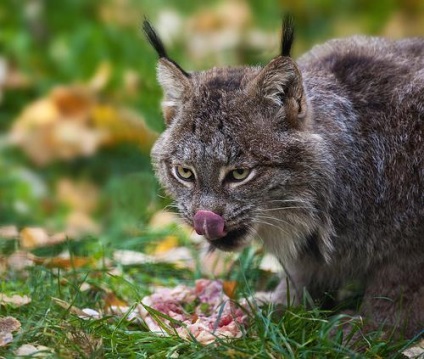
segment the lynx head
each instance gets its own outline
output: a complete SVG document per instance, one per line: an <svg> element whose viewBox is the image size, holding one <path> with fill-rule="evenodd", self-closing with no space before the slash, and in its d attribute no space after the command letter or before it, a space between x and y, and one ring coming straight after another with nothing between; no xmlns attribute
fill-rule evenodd
<svg viewBox="0 0 424 359"><path fill-rule="evenodd" d="M159 54L158 71L158 80L164 91L163 112L167 128L153 147L151 155L157 176L169 195L173 198L185 220L215 248L233 250L245 246L254 237L261 239L280 258L293 258L307 247L312 245L317 255L326 258L329 246L328 235L331 227L327 215L328 180L329 172L326 168L323 158L324 147L321 138L313 133L310 113L299 70L289 54L293 40L292 21L287 17L283 24L282 53L263 67L216 68L198 72L186 72L175 62L169 58L160 39L148 22L144 21L144 29L150 42Z"/></svg>

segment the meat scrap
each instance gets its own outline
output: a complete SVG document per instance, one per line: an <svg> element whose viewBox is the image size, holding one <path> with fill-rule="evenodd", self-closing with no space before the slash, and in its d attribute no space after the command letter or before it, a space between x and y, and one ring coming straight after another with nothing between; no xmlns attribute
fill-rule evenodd
<svg viewBox="0 0 424 359"><path fill-rule="evenodd" d="M203 344L210 344L218 338L238 338L242 336L242 330L246 326L248 317L247 310L235 304L223 291L223 286L222 282L215 280L201 279L196 281L195 287L180 285L172 289L166 288L159 288L152 294L143 298L142 303L144 307L141 313L143 318L150 330L165 335L175 332L184 339L194 339ZM162 313L166 316L155 315L154 311Z"/></svg>

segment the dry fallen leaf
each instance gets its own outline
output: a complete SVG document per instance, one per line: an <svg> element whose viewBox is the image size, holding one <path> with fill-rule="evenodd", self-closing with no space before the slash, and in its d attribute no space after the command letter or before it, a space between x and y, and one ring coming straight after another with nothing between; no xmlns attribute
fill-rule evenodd
<svg viewBox="0 0 424 359"><path fill-rule="evenodd" d="M57 186L57 198L60 202L64 204L73 210L80 211L84 213L91 213L95 211L98 205L99 199L99 190L97 186L90 182L86 181L75 181L68 178L63 178L58 181Z"/></svg>
<svg viewBox="0 0 424 359"><path fill-rule="evenodd" d="M267 271L273 273L280 273L282 269L281 265L275 256L268 253L266 253L262 259L260 264L259 267L261 270Z"/></svg>
<svg viewBox="0 0 424 359"><path fill-rule="evenodd" d="M230 299L234 299L235 297L235 293L237 286L237 281L223 281L223 291Z"/></svg>
<svg viewBox="0 0 424 359"><path fill-rule="evenodd" d="M172 263L176 265L177 267L182 268L194 269L195 265L195 261L193 257L192 253L190 249L186 247L176 247L169 250L165 252L159 253L154 256L157 262L161 262Z"/></svg>
<svg viewBox="0 0 424 359"><path fill-rule="evenodd" d="M19 236L19 232L16 226L12 225L8 225L10 226L4 226L0 227L0 238L5 239L17 239Z"/></svg>
<svg viewBox="0 0 424 359"><path fill-rule="evenodd" d="M113 258L115 262L119 263L122 265L136 265L148 263L152 263L156 261L154 257L141 252L138 252L130 250L115 250L113 254Z"/></svg>
<svg viewBox="0 0 424 359"><path fill-rule="evenodd" d="M103 142L106 135L103 131L92 127L90 123L90 111L95 101L93 96L87 88L74 86L54 88L47 97L37 100L26 107L15 121L10 132L10 141L21 148L36 165L45 165L57 159L67 160L80 156L91 156Z"/></svg>
<svg viewBox="0 0 424 359"><path fill-rule="evenodd" d="M156 255L164 253L170 250L171 249L178 247L178 239L176 236L170 235L157 243L154 249L153 254Z"/></svg>
<svg viewBox="0 0 424 359"><path fill-rule="evenodd" d="M65 231L67 235L71 238L78 238L86 234L99 234L101 229L98 223L97 224L90 215L80 211L73 211L67 216L66 221L66 227Z"/></svg>
<svg viewBox="0 0 424 359"><path fill-rule="evenodd" d="M111 145L118 143L135 143L144 152L149 152L151 147L159 135L149 128L147 126L143 118L135 112L129 109L121 108L117 108L107 105L99 105L94 106L91 113L91 118L95 128L96 128L107 134L102 144Z"/></svg>
<svg viewBox="0 0 424 359"><path fill-rule="evenodd" d="M78 316L81 318L90 318L95 317L94 312L97 316L99 313L97 311L93 311L93 313L88 312L87 314L85 311L86 310L82 310L72 305L65 301L58 298L52 297L52 301L61 307L69 312Z"/></svg>
<svg viewBox="0 0 424 359"><path fill-rule="evenodd" d="M114 311L114 309L124 307L124 308L128 308L128 303L124 301L119 298L112 292L108 292L105 297L104 300L105 304L104 309L106 311L110 310Z"/></svg>
<svg viewBox="0 0 424 359"><path fill-rule="evenodd" d="M59 268L63 269L78 268L95 264L95 259L88 257L79 257L73 256L68 258L58 257L46 258L36 257L32 260L37 264L43 265L49 268Z"/></svg>
<svg viewBox="0 0 424 359"><path fill-rule="evenodd" d="M35 256L30 253L26 251L17 251L13 253L7 258L7 265L9 269L17 271L21 271L28 267L33 265L34 263L34 258Z"/></svg>
<svg viewBox="0 0 424 359"><path fill-rule="evenodd" d="M36 346L31 344L25 344L21 346L16 350L15 354L17 358L22 357L41 358L47 357L51 357L52 353L54 352L52 349L45 346L39 345Z"/></svg>
<svg viewBox="0 0 424 359"><path fill-rule="evenodd" d="M79 353L78 357L91 358L101 358L105 356L102 353L102 338L96 336L95 332L92 334L86 333L86 331L80 329L69 325L64 325L62 329L67 333L67 339L79 348ZM75 352L68 352L70 353L64 357L75 358Z"/></svg>
<svg viewBox="0 0 424 359"><path fill-rule="evenodd" d="M22 248L32 249L33 248L40 247L48 245L50 240L49 236L44 228L28 227L22 230L20 234L20 239Z"/></svg>
<svg viewBox="0 0 424 359"><path fill-rule="evenodd" d="M38 227L27 227L22 229L20 233L20 239L21 247L25 249L30 249L48 246L57 244L66 241L67 237L65 233L60 233L53 235L49 235L45 229Z"/></svg>
<svg viewBox="0 0 424 359"><path fill-rule="evenodd" d="M0 347L5 346L13 341L13 336L11 332L1 332L0 330Z"/></svg>
<svg viewBox="0 0 424 359"><path fill-rule="evenodd" d="M416 359L420 358L424 358L424 340L421 340L421 341L415 344L402 352L402 354L408 358L412 358Z"/></svg>
<svg viewBox="0 0 424 359"><path fill-rule="evenodd" d="M0 305L9 305L15 307L19 307L30 303L32 299L25 295L21 296L16 294L11 296L8 296L2 293L0 293Z"/></svg>
<svg viewBox="0 0 424 359"><path fill-rule="evenodd" d="M21 327L21 323L15 318L10 316L6 317L0 317L0 347L4 346L12 342L13 338L12 332L16 331Z"/></svg>

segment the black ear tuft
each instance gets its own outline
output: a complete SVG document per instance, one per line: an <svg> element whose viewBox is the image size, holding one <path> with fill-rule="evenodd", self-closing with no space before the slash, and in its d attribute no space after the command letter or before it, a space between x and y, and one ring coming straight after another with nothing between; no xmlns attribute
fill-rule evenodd
<svg viewBox="0 0 424 359"><path fill-rule="evenodd" d="M154 48L158 54L160 59L161 58L168 58L167 54L162 41L159 37L155 30L147 19L145 18L143 22L143 29L146 36L149 42Z"/></svg>
<svg viewBox="0 0 424 359"><path fill-rule="evenodd" d="M289 14L288 14L284 16L284 18L282 28L281 50L281 55L284 56L290 57L291 48L294 40L294 28L293 17Z"/></svg>
<svg viewBox="0 0 424 359"><path fill-rule="evenodd" d="M156 51L159 56L159 58L164 58L166 59L175 65L186 77L190 77L190 75L179 66L176 62L169 58L166 51L163 43L159 36L153 27L147 19L146 17L143 22L143 29L147 38L149 42L153 47Z"/></svg>

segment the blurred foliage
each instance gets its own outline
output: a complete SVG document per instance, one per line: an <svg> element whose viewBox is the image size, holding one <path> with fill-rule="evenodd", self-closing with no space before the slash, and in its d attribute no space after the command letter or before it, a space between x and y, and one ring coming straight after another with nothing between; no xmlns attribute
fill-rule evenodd
<svg viewBox="0 0 424 359"><path fill-rule="evenodd" d="M212 66L265 63L277 53L281 14L290 12L295 16L297 27L295 57L325 39L357 33L376 34L394 37L424 34L424 2L420 0L383 0L379 1L331 0L268 1L240 0L225 1L113 0L2 0L0 7L0 225L13 224L23 227L31 225L44 226L53 230L80 226L78 233L93 229L92 223L99 225L101 235L117 238L136 236L151 214L163 205L151 170L148 152L156 133L164 130L159 107L161 92L156 82L155 66L156 56L145 40L141 31L141 22L146 15L157 28L169 49L170 55L186 69L200 69ZM96 193L95 204L89 210L79 208L67 196L86 196L81 190L80 182L89 183ZM59 195L58 186L65 180L70 181L73 193ZM86 102L77 101L87 95Z"/></svg>

